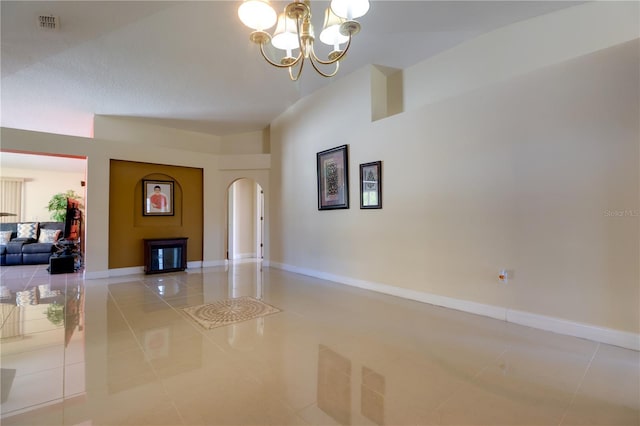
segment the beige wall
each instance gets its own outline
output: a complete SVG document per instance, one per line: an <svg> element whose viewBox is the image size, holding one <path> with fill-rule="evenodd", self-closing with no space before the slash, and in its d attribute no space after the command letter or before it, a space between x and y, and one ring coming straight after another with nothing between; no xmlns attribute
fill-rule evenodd
<svg viewBox="0 0 640 426"><path fill-rule="evenodd" d="M404 109L409 110L456 95L461 94L543 68L549 65L566 61L624 42L638 38L640 34L640 7L638 2L612 1L588 2L507 26L482 35L404 70L405 81L403 95Z"/></svg>
<svg viewBox="0 0 640 426"><path fill-rule="evenodd" d="M268 133L261 131L222 136L220 138L220 154L254 154L269 153L268 138Z"/></svg>
<svg viewBox="0 0 640 426"><path fill-rule="evenodd" d="M270 259L274 263L372 284L378 284L636 333L640 331L639 220L639 46L636 40L543 66L484 84L473 84L473 91L453 92L394 116L371 123L370 76L364 69L299 102L272 123L271 148L273 154ZM345 143L349 145L351 205L350 210L317 211L315 153ZM374 211L358 209L358 164L378 160L383 162L383 209ZM501 267L515 272L507 286L496 279ZM404 93L412 92L411 80L404 81ZM475 47L491 49L490 44Z"/></svg>
<svg viewBox="0 0 640 426"><path fill-rule="evenodd" d="M94 127L93 138L129 143L142 144L148 147L156 147L175 148L178 141L181 149L190 151L205 152L215 154L220 151L220 137L218 136L158 126L147 122L128 118L97 115L94 118Z"/></svg>
<svg viewBox="0 0 640 426"><path fill-rule="evenodd" d="M84 189L81 185L81 181L85 181L85 174L28 169L2 168L1 173L2 177L9 177L24 178L24 204L25 208L23 216L21 220L39 222L52 221L50 213L46 207L52 196L58 193L63 193L72 190L83 197Z"/></svg>

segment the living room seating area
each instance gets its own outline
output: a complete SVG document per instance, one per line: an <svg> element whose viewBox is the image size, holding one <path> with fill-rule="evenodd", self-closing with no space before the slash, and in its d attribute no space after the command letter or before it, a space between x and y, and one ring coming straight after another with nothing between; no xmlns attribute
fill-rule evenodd
<svg viewBox="0 0 640 426"><path fill-rule="evenodd" d="M18 223L0 223L0 265L23 265L48 264L51 255L57 251L56 243L64 235L64 222L22 222Z"/></svg>

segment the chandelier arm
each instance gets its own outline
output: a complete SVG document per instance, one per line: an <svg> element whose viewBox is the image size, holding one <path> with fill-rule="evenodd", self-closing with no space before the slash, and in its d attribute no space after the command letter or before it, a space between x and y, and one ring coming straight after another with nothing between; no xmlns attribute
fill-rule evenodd
<svg viewBox="0 0 640 426"><path fill-rule="evenodd" d="M328 77L327 78L335 76L338 72L340 63L336 61L335 62L335 70L331 73L326 73L319 69L319 68L316 64L313 58L310 58L310 61L313 67L316 71L317 72L324 77ZM328 65L332 63L328 63L324 65Z"/></svg>
<svg viewBox="0 0 640 426"><path fill-rule="evenodd" d="M345 56L351 44L352 37L353 36L349 35L349 38L344 50L336 57L335 58L328 61L324 61L317 57L315 53L314 49L311 49L311 55L315 60L317 62L320 64L325 65L331 65L338 62L339 61Z"/></svg>
<svg viewBox="0 0 640 426"><path fill-rule="evenodd" d="M264 43L260 43L260 51L263 57L267 62L276 67L281 68L289 68L296 65L302 58L302 53L300 53L296 59L292 62L291 63L286 65L282 64L279 64L270 59L266 54L264 50Z"/></svg>
<svg viewBox="0 0 640 426"><path fill-rule="evenodd" d="M305 62L306 61L302 60L299 66L295 78L292 71L293 69L293 65L289 66L289 75L291 80L294 81L298 81L299 77L300 79L301 73Z"/></svg>

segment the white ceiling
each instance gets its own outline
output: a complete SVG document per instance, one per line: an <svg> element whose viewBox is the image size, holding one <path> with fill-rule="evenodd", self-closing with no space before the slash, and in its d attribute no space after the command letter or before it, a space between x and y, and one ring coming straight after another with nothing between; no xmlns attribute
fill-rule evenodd
<svg viewBox="0 0 640 426"><path fill-rule="evenodd" d="M262 130L278 115L302 97L332 82L317 75L310 67L306 68L299 82L291 83L286 72L272 67L261 58L256 46L248 40L249 30L236 18L239 1L67 1L1 1L1 126L91 137L93 115L98 114L148 119L163 125L220 135ZM374 1L368 14L360 19L363 29L355 38L336 79L368 64L375 64L393 68L405 68L471 38L500 27L576 4L552 1ZM62 23L59 31L39 30L36 25L37 15L57 15ZM315 29L321 28L322 11L329 2L313 0ZM286 3L273 2L280 8Z"/></svg>
<svg viewBox="0 0 640 426"><path fill-rule="evenodd" d="M6 171L7 168L18 169L41 170L74 173L85 173L86 169L86 159L75 158L71 157L44 155L7 152L0 152L0 173L6 177L10 177L11 173Z"/></svg>

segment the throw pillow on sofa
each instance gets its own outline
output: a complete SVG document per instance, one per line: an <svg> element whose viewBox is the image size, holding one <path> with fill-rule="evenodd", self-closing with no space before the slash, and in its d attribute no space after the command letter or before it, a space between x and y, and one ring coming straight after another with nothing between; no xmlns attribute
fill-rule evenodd
<svg viewBox="0 0 640 426"><path fill-rule="evenodd" d="M38 291L36 287L32 289L23 291L16 292L16 302L17 306L35 305L39 304L39 298Z"/></svg>
<svg viewBox="0 0 640 426"><path fill-rule="evenodd" d="M61 232L60 230L50 229L41 229L38 241L40 243L55 243L58 239Z"/></svg>
<svg viewBox="0 0 640 426"><path fill-rule="evenodd" d="M38 228L39 222L32 223L17 223L17 238L23 238L38 239Z"/></svg>
<svg viewBox="0 0 640 426"><path fill-rule="evenodd" d="M0 231L0 245L6 245L11 239L12 231Z"/></svg>

